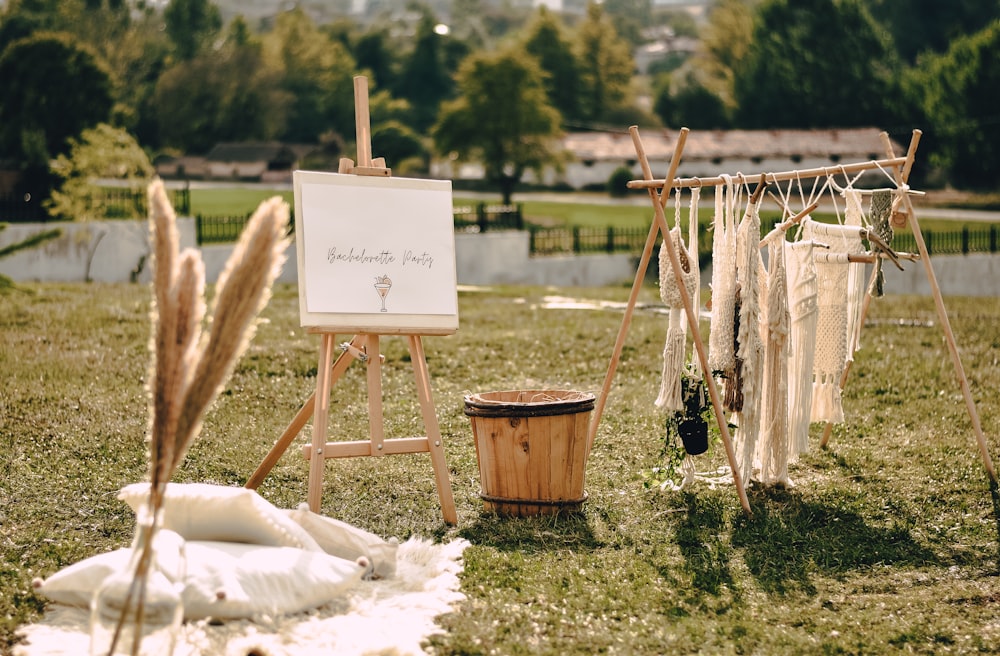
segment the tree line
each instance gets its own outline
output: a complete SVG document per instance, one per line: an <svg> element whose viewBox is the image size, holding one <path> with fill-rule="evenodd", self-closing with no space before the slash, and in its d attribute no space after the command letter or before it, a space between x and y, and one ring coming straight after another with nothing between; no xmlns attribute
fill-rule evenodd
<svg viewBox="0 0 1000 656"><path fill-rule="evenodd" d="M161 155L204 154L218 142L270 140L317 145L307 167L335 169L338 158L353 152L354 118L353 75L369 76L373 151L401 173L426 173L433 157L482 162L488 180L508 198L525 171L562 163L555 136L567 130L681 127L696 129L878 126L900 136L919 126L926 135L921 147L930 166L916 172L934 182L986 188L1000 181L1000 112L992 101L1000 80L1000 4L993 0L716 0L700 24L685 13L654 8L650 0L591 1L580 15L481 0L453 0L445 17L423 2L387 3L374 20L362 22L344 17L319 23L298 4L252 25L240 14L226 20L211 0L171 0L164 5L140 0L7 0L0 15L0 166L18 172L18 191L48 198L51 213L77 216L86 209L73 204L92 177L148 177L153 159ZM637 76L632 52L656 26L699 39L693 55L674 53L653 65L648 76ZM638 100L645 94L653 99L649 110Z"/></svg>

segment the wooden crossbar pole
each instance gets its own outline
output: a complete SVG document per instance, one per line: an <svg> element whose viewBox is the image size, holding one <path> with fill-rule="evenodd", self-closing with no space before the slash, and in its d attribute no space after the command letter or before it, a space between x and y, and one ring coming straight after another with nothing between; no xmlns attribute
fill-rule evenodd
<svg viewBox="0 0 1000 656"><path fill-rule="evenodd" d="M814 178L847 173L859 172L879 168L888 168L904 166L906 162L906 157L893 158L826 167L822 167L780 172L771 172L747 175L740 173L730 176L732 180L742 184L754 184ZM704 178L695 177L671 180L670 188L684 188L719 185L724 183L725 179L721 176L715 176ZM633 180L627 183L628 188L636 189L665 187L669 177L662 179L651 179Z"/></svg>

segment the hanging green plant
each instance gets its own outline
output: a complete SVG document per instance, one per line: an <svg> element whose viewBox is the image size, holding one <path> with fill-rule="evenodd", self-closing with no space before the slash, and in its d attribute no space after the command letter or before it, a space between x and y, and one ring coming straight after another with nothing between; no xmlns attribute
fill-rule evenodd
<svg viewBox="0 0 1000 656"><path fill-rule="evenodd" d="M703 378L689 367L681 375L681 397L684 408L671 414L666 417L664 442L661 454L662 465L655 467L647 475L646 487L657 486L661 487L678 486L683 479L682 465L687 455L702 455L709 449L709 416L710 407Z"/></svg>

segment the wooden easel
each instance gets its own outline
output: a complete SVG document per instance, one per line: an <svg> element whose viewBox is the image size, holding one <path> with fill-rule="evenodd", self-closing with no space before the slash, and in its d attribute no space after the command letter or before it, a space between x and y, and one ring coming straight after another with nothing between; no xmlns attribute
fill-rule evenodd
<svg viewBox="0 0 1000 656"><path fill-rule="evenodd" d="M382 365L384 358L380 352L380 332L359 330L350 341L341 345L343 352L333 361L336 335L355 331L325 327L311 328L308 332L320 335L321 343L315 391L303 405L244 487L256 489L304 427L309 417L313 417L312 442L301 449L310 464L307 502L312 511L319 512L322 493L322 482L326 458L338 458L420 453L426 452L430 454L444 521L449 524L457 524L457 514L451 488L441 435L431 392L429 375L421 337L430 334L449 334L454 331L420 331L419 335L401 331L391 333L406 337L415 378L417 395L427 436L400 438L385 438L382 398ZM331 388L356 359L365 365L367 386L370 436L365 440L327 442ZM389 177L392 171L385 167L384 158L371 158L369 105L366 78L358 75L354 80L356 114L357 166L349 158L341 159L338 172L342 174Z"/></svg>
<svg viewBox="0 0 1000 656"><path fill-rule="evenodd" d="M629 188L647 189L653 205L655 217L645 244L601 393L596 402L588 436L590 444L594 442L638 296L657 236L667 237L669 232L663 208L673 189L717 185L724 181L722 177L674 179L689 129L680 129L666 179L653 179L636 126L629 129L645 179L629 181ZM987 473L995 485L997 479L980 421L959 356L956 342L909 195L903 193L904 212L913 232L920 255L910 259L922 259L939 317ZM737 468L731 440L716 385L707 364L704 345L700 335L698 316L687 293L682 279L679 259L670 239L664 237L661 247L665 248L681 295L690 330L742 507L747 515L751 513L744 486ZM796 171L730 176L743 184L761 184L865 171L877 168L892 169L898 186L906 185L921 133L915 129L906 157L895 157L887 133L881 135L888 159ZM831 428L828 424L821 443L825 446ZM866 313L871 297L866 296L862 312ZM843 389L849 369L845 369L840 384ZM873 261L871 257L866 256L856 261ZM793 221L800 219L806 212L801 212Z"/></svg>

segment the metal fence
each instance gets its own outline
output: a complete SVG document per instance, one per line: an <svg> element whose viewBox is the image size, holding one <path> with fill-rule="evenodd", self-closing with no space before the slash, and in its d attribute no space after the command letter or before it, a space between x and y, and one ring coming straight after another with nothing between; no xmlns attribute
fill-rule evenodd
<svg viewBox="0 0 1000 656"><path fill-rule="evenodd" d="M453 211L455 232L483 232L508 229L527 229L530 233L530 253L535 256L608 253L641 253L648 236L648 227L558 227L548 228L525 224L520 205L496 205L480 204L476 206L456 206ZM997 253L1000 239L1000 224L990 224L979 227L965 227L954 230L922 230L929 254ZM196 216L197 239L199 244L233 242L238 238L250 216ZM895 250L903 252L917 252L912 232L902 231L895 235L892 245ZM701 261L707 261L711 251L712 234L704 229L700 234L699 252ZM762 219L761 231L764 235L773 228L776 219Z"/></svg>
<svg viewBox="0 0 1000 656"><path fill-rule="evenodd" d="M521 204L513 204L509 205L480 203L474 206L457 206L453 208L453 218L456 231L469 232L485 232L493 230L525 229Z"/></svg>
<svg viewBox="0 0 1000 656"><path fill-rule="evenodd" d="M601 253L641 252L648 236L648 230L644 228L602 228L570 227L548 228L531 227L531 253L538 256ZM983 253L997 253L1000 239L1000 224L990 224L979 227L965 227L954 230L921 230L929 255ZM893 250L914 253L918 250L912 232L896 232L892 244ZM711 233L702 230L699 246L700 260L704 261L711 251ZM773 221L766 225L762 221L762 235L773 229Z"/></svg>

